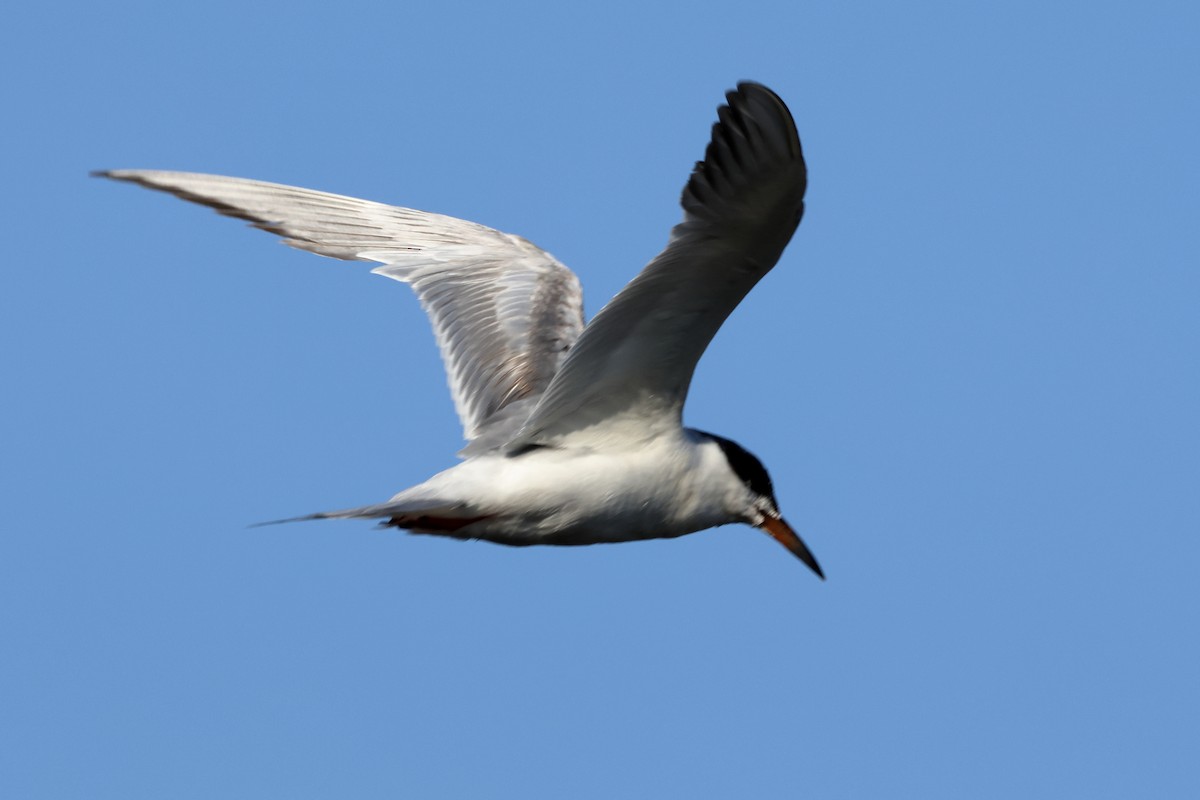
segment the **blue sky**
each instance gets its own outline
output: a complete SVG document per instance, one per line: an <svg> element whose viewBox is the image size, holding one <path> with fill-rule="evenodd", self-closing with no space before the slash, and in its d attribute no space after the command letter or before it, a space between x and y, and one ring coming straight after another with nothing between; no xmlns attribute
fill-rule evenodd
<svg viewBox="0 0 1200 800"><path fill-rule="evenodd" d="M1197 10L1189 3L932 3L282 4L25 4L0 29L8 286L0 296L5 405L0 452L6 512L0 557L0 795L7 797L1193 797L1200 794L1200 588L1200 373ZM689 424L739 440L769 466L783 510L826 567L825 584L761 533L737 526L670 541L575 549L521 549L411 537L349 522L246 529L255 521L377 501L451 464L460 436L428 325L406 288L351 265L292 251L259 232L172 198L85 177L90 169L140 167L206 171L291 183L459 216L529 237L579 272L592 314L662 246L724 90L745 77L768 83L792 106L810 165L808 216L782 261L733 316L702 361L686 412Z"/></svg>

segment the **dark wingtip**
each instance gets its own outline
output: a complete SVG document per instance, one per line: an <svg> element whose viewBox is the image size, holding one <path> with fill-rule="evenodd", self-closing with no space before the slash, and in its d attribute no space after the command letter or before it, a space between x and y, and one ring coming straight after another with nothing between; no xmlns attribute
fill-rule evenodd
<svg viewBox="0 0 1200 800"><path fill-rule="evenodd" d="M727 93L727 100L732 104L738 101L737 96L747 101L751 101L755 98L775 108L777 113L786 120L791 131L788 144L792 154L803 162L803 151L794 117L789 107L777 93L765 85L755 81L744 80L737 83L735 89Z"/></svg>
<svg viewBox="0 0 1200 800"><path fill-rule="evenodd" d="M136 174L131 174L126 170L93 170L89 172L89 177L98 178L103 178L121 182L126 182L151 188L159 188L153 186Z"/></svg>
<svg viewBox="0 0 1200 800"><path fill-rule="evenodd" d="M746 193L746 185L775 180L776 173L786 169L795 179L795 201L803 210L803 196L807 187L807 170L795 120L784 101L768 87L752 81L740 81L735 88L725 93L725 104L719 107L705 156L696 165L682 193L681 203L686 213L700 219L714 219Z"/></svg>
<svg viewBox="0 0 1200 800"><path fill-rule="evenodd" d="M782 102L775 92L760 82L749 80L742 80L737 83L735 89L728 91L726 96L731 96L739 94L744 95L761 94Z"/></svg>

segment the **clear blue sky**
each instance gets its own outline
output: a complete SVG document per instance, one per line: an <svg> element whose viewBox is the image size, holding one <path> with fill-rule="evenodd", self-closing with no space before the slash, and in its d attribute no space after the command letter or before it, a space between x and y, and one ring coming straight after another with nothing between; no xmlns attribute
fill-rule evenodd
<svg viewBox="0 0 1200 800"><path fill-rule="evenodd" d="M0 452L5 513L0 553L0 796L16 798L539 797L1103 798L1200 796L1200 306L1198 13L1194 3L543 3L216 3L23 4L0 28L6 285L0 297L4 399ZM735 526L671 541L576 549L515 549L414 537L347 522L246 529L254 521L377 501L451 464L460 436L428 325L406 288L350 265L289 250L262 233L163 195L87 178L89 169L139 167L207 171L291 183L460 216L529 237L579 272L593 313L664 244L690 164L701 156L722 92L744 77L768 83L792 106L810 163L809 213L783 260L731 319L700 366L686 421L741 441L770 467L784 511L822 560L825 584L760 532Z"/></svg>

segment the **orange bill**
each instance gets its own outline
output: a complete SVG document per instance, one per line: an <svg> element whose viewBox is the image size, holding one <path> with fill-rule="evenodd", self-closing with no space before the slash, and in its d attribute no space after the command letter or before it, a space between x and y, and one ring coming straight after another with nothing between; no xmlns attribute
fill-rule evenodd
<svg viewBox="0 0 1200 800"><path fill-rule="evenodd" d="M784 546L811 569L824 581L824 575L814 556L805 544L789 525L781 518L773 518L769 517L759 526Z"/></svg>

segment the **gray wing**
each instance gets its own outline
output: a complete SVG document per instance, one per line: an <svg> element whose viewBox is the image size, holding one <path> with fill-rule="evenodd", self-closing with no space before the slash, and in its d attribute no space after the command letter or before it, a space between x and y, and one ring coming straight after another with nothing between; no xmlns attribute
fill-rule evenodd
<svg viewBox="0 0 1200 800"><path fill-rule="evenodd" d="M682 194L683 220L673 230L667 247L590 322L511 445L512 449L582 437L594 443L645 438L681 425L682 409L697 361L723 322L754 285L774 266L801 219L807 176L797 130L785 103L767 88L753 83L743 83L727 94L703 161L697 164Z"/></svg>
<svg viewBox="0 0 1200 800"><path fill-rule="evenodd" d="M327 257L382 263L374 272L410 284L430 317L446 369L453 399L468 441L482 436L490 421L502 418L506 429L515 415L499 413L516 401L536 398L547 386L583 327L582 296L577 276L550 255L522 238L459 219L317 191L244 179L183 172L116 170L95 174L174 194L283 237L286 244Z"/></svg>

